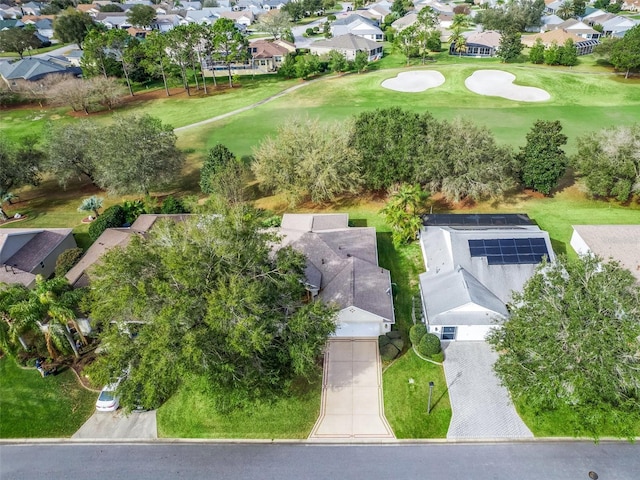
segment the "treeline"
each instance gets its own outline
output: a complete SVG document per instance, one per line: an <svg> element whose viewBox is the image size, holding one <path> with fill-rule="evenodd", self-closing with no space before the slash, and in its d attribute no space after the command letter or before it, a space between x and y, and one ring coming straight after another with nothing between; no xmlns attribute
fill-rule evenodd
<svg viewBox="0 0 640 480"><path fill-rule="evenodd" d="M554 190L570 164L583 175L590 195L603 197L614 196L623 202L640 189L640 126L621 127L578 138L578 154L570 160L563 149L567 142L559 121L536 121L526 137L526 144L517 151L508 146L498 144L490 130L463 119L439 120L427 112L420 114L395 107L364 112L344 122L325 124L313 119L295 119L282 125L275 136L266 139L254 149L254 162L250 167L264 190L284 195L292 206L306 199L319 203L332 201L340 195L357 193L361 191L386 191L400 184L417 184L432 192L440 192L450 202L467 198L475 201L490 198L498 198L522 188L530 188L548 195Z"/></svg>
<svg viewBox="0 0 640 480"><path fill-rule="evenodd" d="M151 188L165 185L179 177L185 159L184 155L176 146L176 137L171 126L162 123L160 119L145 115L116 116L114 122L107 125L88 120L70 124L50 124L42 138L28 136L15 143L4 139L0 140L0 157L2 164L0 171L0 196L4 201L14 191L24 185L38 185L44 172L53 175L63 188L72 178L86 178L100 189L119 194L148 194Z"/></svg>

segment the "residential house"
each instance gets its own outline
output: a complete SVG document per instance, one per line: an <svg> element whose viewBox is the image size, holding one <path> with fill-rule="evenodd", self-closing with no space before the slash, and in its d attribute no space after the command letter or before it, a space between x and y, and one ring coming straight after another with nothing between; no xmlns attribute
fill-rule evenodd
<svg viewBox="0 0 640 480"><path fill-rule="evenodd" d="M545 0L545 4L544 13L549 14L556 14L556 13L564 3L566 1L564 0Z"/></svg>
<svg viewBox="0 0 640 480"><path fill-rule="evenodd" d="M15 6L5 5L7 4L0 3L0 19L4 19L7 20L12 19L16 19L22 16L23 14L19 7Z"/></svg>
<svg viewBox="0 0 640 480"><path fill-rule="evenodd" d="M230 9L225 9L221 7L215 7L211 8L203 8L202 10L192 11L187 11L184 18L179 22L184 25L191 23L196 23L208 25L212 25L220 16L223 11L230 11Z"/></svg>
<svg viewBox="0 0 640 480"><path fill-rule="evenodd" d="M570 245L579 255L592 254L596 255L607 261L611 259L619 262L621 266L629 270L640 284L640 225L574 225Z"/></svg>
<svg viewBox="0 0 640 480"><path fill-rule="evenodd" d="M76 10L80 12L86 13L93 17L98 14L101 13L101 5L94 3L90 3L92 4L79 4L76 6ZM120 3L118 6L121 7Z"/></svg>
<svg viewBox="0 0 640 480"><path fill-rule="evenodd" d="M428 7L432 9L435 13L440 14L448 14L453 15L453 5L448 3L444 3L434 0L426 0L418 2L414 5L418 11L423 8Z"/></svg>
<svg viewBox="0 0 640 480"><path fill-rule="evenodd" d="M603 35L608 36L620 38L624 36L628 31L637 26L640 25L640 21L627 17L619 16L615 16L615 17L601 23L603 30Z"/></svg>
<svg viewBox="0 0 640 480"><path fill-rule="evenodd" d="M501 34L496 31L488 30L490 31L476 32L470 32L463 34L466 39L466 49L461 52L456 51L456 45L454 41L450 46L449 54L456 55L480 57L490 57L495 56L497 50L500 44Z"/></svg>
<svg viewBox="0 0 640 480"><path fill-rule="evenodd" d="M483 340L488 332L508 316L508 304L512 301L512 291L520 291L544 258L554 262L555 258L548 234L531 222L527 215L507 214L434 214L424 216L420 242L426 270L419 278L423 317L429 332L437 335L443 340Z"/></svg>
<svg viewBox="0 0 640 480"><path fill-rule="evenodd" d="M259 13L263 10L262 5L262 0L239 0L232 6L232 10L237 11L241 11L248 10L255 14Z"/></svg>
<svg viewBox="0 0 640 480"><path fill-rule="evenodd" d="M165 33L171 30L180 24L181 20L184 18L175 14L170 14L166 15L158 15L155 20L151 28L157 30L160 32Z"/></svg>
<svg viewBox="0 0 640 480"><path fill-rule="evenodd" d="M376 230L372 227L348 227L348 214L337 214L284 214L279 232L282 237L281 246L289 246L305 254L307 260L305 272L306 281L305 286L311 298L316 298L338 307L336 337L376 337L389 331L395 322L390 272L378 265Z"/></svg>
<svg viewBox="0 0 640 480"><path fill-rule="evenodd" d="M36 2L28 2L21 5L22 15L32 15L36 16L40 15L41 9L47 4Z"/></svg>
<svg viewBox="0 0 640 480"><path fill-rule="evenodd" d="M49 228L45 229L29 228L2 228L0 232L0 283L19 283L31 288L35 283L36 275L41 275L45 278L49 278L54 272L58 256L66 250L77 247L71 228Z"/></svg>
<svg viewBox="0 0 640 480"><path fill-rule="evenodd" d="M375 61L383 57L383 48L381 44L365 38L352 34L347 34L324 40L320 40L313 43L309 47L311 52L320 55L328 54L331 50L335 50L343 54L347 60L354 60L358 52L363 51L367 53L368 57L368 61Z"/></svg>
<svg viewBox="0 0 640 480"><path fill-rule="evenodd" d="M13 28L20 28L24 27L24 23L21 20L17 19L8 19L4 20L0 20L0 31L1 31Z"/></svg>
<svg viewBox="0 0 640 480"><path fill-rule="evenodd" d="M352 34L367 39L379 42L383 41L384 35L382 31L373 20L368 19L356 14L352 14L347 17L334 21L330 27L330 32L333 37L338 37L348 34Z"/></svg>
<svg viewBox="0 0 640 480"><path fill-rule="evenodd" d="M541 24L540 31L543 32L555 28L555 26L562 24L565 20L554 14L550 15L545 15L541 17Z"/></svg>
<svg viewBox="0 0 640 480"><path fill-rule="evenodd" d="M417 12L408 12L405 16L401 17L394 21L391 25L393 29L397 32L399 32L411 26L416 23L417 19Z"/></svg>
<svg viewBox="0 0 640 480"><path fill-rule="evenodd" d="M98 262L104 253L113 248L118 247L126 247L131 239L134 235L140 235L145 236L159 220L169 220L177 222L183 221L190 216L186 214L144 214L139 216L131 226L126 228L109 228L104 231L85 253L76 265L70 269L65 276L70 284L75 288L88 286L90 282L90 270L92 266Z"/></svg>
<svg viewBox="0 0 640 480"><path fill-rule="evenodd" d="M255 17L254 12L248 9L238 11L228 11L222 12L218 15L222 18L232 19L237 25L241 25L245 27L249 26L255 22Z"/></svg>
<svg viewBox="0 0 640 480"><path fill-rule="evenodd" d="M265 11L278 10L282 9L285 5L289 3L290 0L265 0L262 6Z"/></svg>
<svg viewBox="0 0 640 480"><path fill-rule="evenodd" d="M253 72L245 72L248 73L272 73L276 72L283 62L288 53L295 52L296 48L294 44L283 40L273 40L259 39L249 43L249 50L252 60L252 67Z"/></svg>
<svg viewBox="0 0 640 480"><path fill-rule="evenodd" d="M42 37L46 38L49 42L53 39L54 33L53 26L53 22L54 16L25 16L20 20L26 25L33 25L37 33Z"/></svg>
<svg viewBox="0 0 640 480"><path fill-rule="evenodd" d="M70 74L76 76L81 76L82 70L78 67L74 66L64 58L49 56L44 58L29 57L13 61L0 63L0 76L10 87L18 80L37 81L49 75Z"/></svg>
<svg viewBox="0 0 640 480"><path fill-rule="evenodd" d="M94 19L96 23L100 23L109 29L126 29L132 26L130 22L127 17L127 14L123 12L109 12L107 13L99 13L95 15Z"/></svg>
<svg viewBox="0 0 640 480"><path fill-rule="evenodd" d="M557 25L554 25L551 29L559 30L563 30L566 32L574 34L579 37L586 39L599 39L601 34L590 26L582 22L575 19L569 19Z"/></svg>
<svg viewBox="0 0 640 480"><path fill-rule="evenodd" d="M599 39L585 39L574 34L559 29L557 30L551 30L543 33L532 35L526 35L522 37L522 43L529 48L533 46L539 37L546 48L554 44L563 45L569 38L573 41L579 55L591 54L595 48L599 43Z"/></svg>
<svg viewBox="0 0 640 480"><path fill-rule="evenodd" d="M201 2L199 1L186 1L184 2L180 2L180 6L178 7L182 10L189 11L195 11L202 10L203 6Z"/></svg>
<svg viewBox="0 0 640 480"><path fill-rule="evenodd" d="M640 0L623 0L621 7L622 10L625 11L636 12L640 12Z"/></svg>

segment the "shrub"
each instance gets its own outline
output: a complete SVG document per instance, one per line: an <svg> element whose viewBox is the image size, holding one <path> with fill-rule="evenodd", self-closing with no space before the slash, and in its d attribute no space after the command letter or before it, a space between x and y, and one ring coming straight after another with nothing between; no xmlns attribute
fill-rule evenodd
<svg viewBox="0 0 640 480"><path fill-rule="evenodd" d="M89 236L93 242L108 228L113 228L122 226L126 221L126 214L124 209L119 205L115 205L106 209L103 214L93 221L89 227Z"/></svg>
<svg viewBox="0 0 640 480"><path fill-rule="evenodd" d="M140 199L134 200L125 200L121 207L124 213L124 220L121 225L125 223L132 224L141 214L146 213L146 206L144 201Z"/></svg>
<svg viewBox="0 0 640 480"><path fill-rule="evenodd" d="M404 346L404 341L401 339L403 338L391 338L391 343L401 352Z"/></svg>
<svg viewBox="0 0 640 480"><path fill-rule="evenodd" d="M440 341L439 337L435 334L427 333L421 339L416 348L419 354L424 355L422 356L430 357L441 352L441 348Z"/></svg>
<svg viewBox="0 0 640 480"><path fill-rule="evenodd" d="M273 215L262 220L262 226L265 228L269 228L280 227L282 218L278 215Z"/></svg>
<svg viewBox="0 0 640 480"><path fill-rule="evenodd" d="M163 201L160 210L161 214L177 214L188 213L184 205L181 200L177 199L172 196L167 196Z"/></svg>
<svg viewBox="0 0 640 480"><path fill-rule="evenodd" d="M397 330L393 330L391 331L386 333L386 336L390 339L394 339L401 338L402 336L401 332Z"/></svg>
<svg viewBox="0 0 640 480"><path fill-rule="evenodd" d="M390 361L394 359L398 356L400 352L394 344L388 343L380 348L380 353L382 360L386 361ZM386 338L386 336L380 336Z"/></svg>
<svg viewBox="0 0 640 480"><path fill-rule="evenodd" d="M392 342L390 340L386 335L380 335L378 338L378 344L381 349L385 346Z"/></svg>
<svg viewBox="0 0 640 480"><path fill-rule="evenodd" d="M308 36L312 36L314 33L314 32L313 28L308 28L305 30L305 34Z"/></svg>
<svg viewBox="0 0 640 480"><path fill-rule="evenodd" d="M442 363L444 360L444 352L441 351L438 353L430 356L431 360L436 361L434 362Z"/></svg>
<svg viewBox="0 0 640 480"><path fill-rule="evenodd" d="M66 250L60 254L56 261L55 272L55 277L62 277L78 262L84 251L80 248L73 248Z"/></svg>
<svg viewBox="0 0 640 480"><path fill-rule="evenodd" d="M413 346L417 347L420 341L424 336L427 332L426 324L419 323L412 326L409 334L410 340Z"/></svg>

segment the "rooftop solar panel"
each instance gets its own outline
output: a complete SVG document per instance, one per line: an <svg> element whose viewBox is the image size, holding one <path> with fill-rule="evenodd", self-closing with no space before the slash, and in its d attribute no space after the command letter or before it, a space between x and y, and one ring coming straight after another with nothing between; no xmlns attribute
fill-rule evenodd
<svg viewBox="0 0 640 480"><path fill-rule="evenodd" d="M488 265L532 264L540 263L545 256L549 257L545 239L537 237L535 238L499 239L490 239L468 240L471 257L487 257Z"/></svg>

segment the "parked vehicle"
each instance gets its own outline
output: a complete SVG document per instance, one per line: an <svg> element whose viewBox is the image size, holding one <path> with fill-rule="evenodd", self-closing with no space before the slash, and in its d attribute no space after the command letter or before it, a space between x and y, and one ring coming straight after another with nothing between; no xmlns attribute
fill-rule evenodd
<svg viewBox="0 0 640 480"><path fill-rule="evenodd" d="M119 397L115 393L118 386L119 382L107 385L103 388L96 402L96 410L100 412L111 412L116 411L119 407Z"/></svg>

